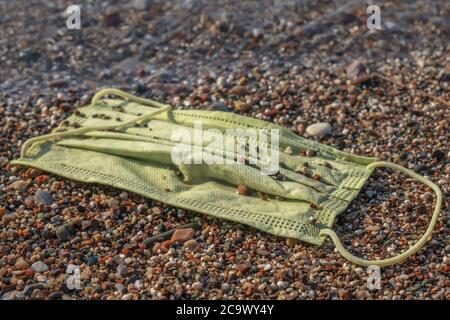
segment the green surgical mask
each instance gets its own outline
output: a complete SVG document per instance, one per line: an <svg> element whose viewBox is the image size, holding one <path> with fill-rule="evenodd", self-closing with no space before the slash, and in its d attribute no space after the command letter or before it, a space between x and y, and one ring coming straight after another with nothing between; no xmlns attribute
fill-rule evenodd
<svg viewBox="0 0 450 320"><path fill-rule="evenodd" d="M23 145L21 158L11 163L30 166L85 183L98 183L123 189L174 206L245 224L278 236L294 238L319 246L323 244L327 236L331 238L339 252L350 261L363 266L375 265L384 266L400 262L413 254L423 246L435 226L440 211L442 198L440 189L429 180L403 167L371 158L349 154L325 145L299 137L287 129L267 122L226 112L189 110L173 110L170 106L151 100L136 97L115 89L104 89L94 97L91 105L81 108L50 134L30 139ZM436 192L437 198L435 209L429 226L424 235L410 248L396 257L371 261L358 258L346 251L335 232L331 229L337 215L344 211L358 194L372 172L378 167L386 167L398 170L426 184ZM195 122L201 122L204 129L212 129L225 133L227 129L279 130L278 146L267 144L279 151L279 170L277 176L262 173L257 164L173 163L172 152L177 143L173 138L176 132L194 133ZM199 148L203 151L211 147L207 138ZM112 94L125 99L102 99L106 95ZM245 139L248 146L257 143L250 137ZM237 192L244 185L246 192Z"/></svg>

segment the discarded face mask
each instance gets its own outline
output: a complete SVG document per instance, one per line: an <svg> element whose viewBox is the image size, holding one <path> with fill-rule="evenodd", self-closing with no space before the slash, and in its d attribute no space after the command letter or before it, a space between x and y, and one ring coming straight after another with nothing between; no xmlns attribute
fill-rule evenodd
<svg viewBox="0 0 450 320"><path fill-rule="evenodd" d="M327 236L331 238L337 249L346 259L363 266L375 265L384 266L400 262L418 251L426 242L436 224L442 203L441 190L429 180L403 167L387 162L377 162L375 158L364 157L346 153L325 145L299 137L287 129L267 122L226 112L190 110L173 110L170 106L151 100L136 97L115 89L105 89L95 95L91 105L82 108L64 122L50 134L33 138L24 143L20 159L11 164L30 166L81 182L103 184L126 190L174 206L245 224L278 236L294 238L316 245L322 245ZM359 258L346 251L332 227L336 216L345 210L357 195L372 172L381 166L400 171L425 184L436 192L436 202L434 212L425 234L407 250L395 257L372 261ZM221 164L194 163L174 164L171 155L174 145L171 136L178 129L193 130L195 121L201 121L204 127L217 129L223 132L227 129L241 129L279 130L279 170L277 176L261 174L257 165L247 163ZM115 95L124 99L102 99L106 95ZM247 144L253 144L250 137Z"/></svg>

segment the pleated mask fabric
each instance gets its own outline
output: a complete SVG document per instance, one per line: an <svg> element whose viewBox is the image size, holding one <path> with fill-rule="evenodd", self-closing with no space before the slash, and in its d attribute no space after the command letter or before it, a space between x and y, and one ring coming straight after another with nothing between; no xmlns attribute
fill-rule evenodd
<svg viewBox="0 0 450 320"><path fill-rule="evenodd" d="M327 236L331 238L342 256L359 265L388 265L400 262L413 254L425 244L435 225L441 208L442 198L440 189L429 180L403 167L387 162L378 162L375 158L353 155L299 136L287 129L264 121L228 112L192 110L174 110L168 105L151 100L136 97L116 89L104 89L93 98L92 104L79 109L50 134L30 139L22 147L21 158L11 164L30 166L71 179L87 183L98 183L129 191L174 206L245 224L278 236L294 238L319 246L323 244ZM332 229L336 216L346 210L351 201L355 199L372 172L379 167L388 167L402 172L424 183L434 190L437 196L434 212L426 232L414 245L398 256L382 260L366 260L354 256L345 249L336 234ZM241 163L210 164L206 163L179 164L173 162L173 148L178 145L173 139L173 134L176 130L193 134L195 123L201 123L204 129L213 129L225 133L227 129L238 129L277 130L279 139L277 147L279 164L277 175L261 174L261 168L256 165ZM244 186L249 190L244 194L236 191L239 186ZM203 151L209 147L207 138L199 148ZM124 99L104 99L105 95L115 95ZM250 136L246 138L249 145L256 143Z"/></svg>

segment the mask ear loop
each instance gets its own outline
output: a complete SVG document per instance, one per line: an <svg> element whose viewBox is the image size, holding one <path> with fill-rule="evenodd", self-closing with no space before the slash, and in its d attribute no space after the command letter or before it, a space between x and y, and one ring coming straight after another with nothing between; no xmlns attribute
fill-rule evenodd
<svg viewBox="0 0 450 320"><path fill-rule="evenodd" d="M411 256L421 249L431 234L437 222L442 203L442 194L440 188L430 180L410 170L395 164L387 162L373 162L366 167L369 169L384 167L394 169L404 173L421 182L430 187L436 194L436 205L431 220L425 233L418 241L407 250L396 256L391 258L379 260L368 260L357 257L353 255L345 249L338 236L332 229L327 228L320 230L320 236L329 236L335 245L338 252L346 259L358 265L365 266L369 266L373 265L380 266L386 266L399 263Z"/></svg>
<svg viewBox="0 0 450 320"><path fill-rule="evenodd" d="M25 157L27 151L33 143L73 136L82 135L88 132L95 131L114 130L128 127L145 122L164 112L168 112L172 109L170 105L163 104L153 100L137 97L117 89L111 88L100 90L93 98L90 106L95 106L101 98L107 95L115 95L133 102L145 105L157 107L158 109L129 121L117 124L100 126L88 126L61 132L56 132L29 139L23 145L21 151L21 157Z"/></svg>

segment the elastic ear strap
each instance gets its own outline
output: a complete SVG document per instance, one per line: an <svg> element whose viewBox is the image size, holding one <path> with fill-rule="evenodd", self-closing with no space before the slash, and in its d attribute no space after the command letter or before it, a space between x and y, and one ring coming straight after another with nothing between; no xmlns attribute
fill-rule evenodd
<svg viewBox="0 0 450 320"><path fill-rule="evenodd" d="M157 115L171 110L171 106L147 99L137 97L129 94L117 89L103 89L93 97L91 105L93 106L97 104L98 100L104 96L109 94L113 94L129 100L135 102L143 104L150 105L160 108L149 113L128 121L126 122L110 125L100 126L90 126L59 132L55 132L37 137L31 138L24 143L21 150L21 157L25 157L26 152L33 143L51 140L52 139L59 139L65 137L81 135L93 131L99 131L120 129L144 122L153 118Z"/></svg>
<svg viewBox="0 0 450 320"><path fill-rule="evenodd" d="M130 94L118 89L112 88L107 88L100 91L94 95L91 102L91 106L95 106L101 98L102 98L107 95L113 95L118 96L124 99L141 104L155 107L160 108L168 107L169 105L158 102L154 100L138 97Z"/></svg>
<svg viewBox="0 0 450 320"><path fill-rule="evenodd" d="M394 169L404 173L421 182L430 187L436 194L436 205L431 220L427 229L423 236L412 246L407 250L396 256L391 258L380 260L367 260L359 258L353 255L345 249L338 236L332 229L322 229L320 232L320 236L329 236L335 245L337 250L343 257L352 262L359 265L364 266L376 265L379 266L386 266L402 262L404 260L414 254L426 243L428 238L431 234L437 222L442 203L442 193L438 186L425 177L421 176L414 172L401 166L387 162L375 162L368 165L367 168L371 169L383 167Z"/></svg>

